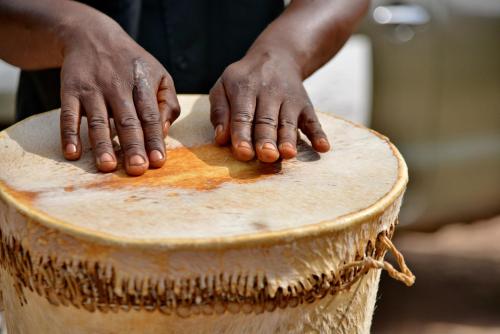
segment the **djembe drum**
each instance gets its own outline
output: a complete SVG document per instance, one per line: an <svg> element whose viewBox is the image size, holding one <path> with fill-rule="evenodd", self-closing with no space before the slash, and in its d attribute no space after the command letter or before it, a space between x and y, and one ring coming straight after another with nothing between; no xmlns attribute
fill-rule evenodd
<svg viewBox="0 0 500 334"><path fill-rule="evenodd" d="M213 131L208 119L208 99L204 96L179 96L183 114L172 128L167 142L168 160L164 167L135 178L126 176L121 167L113 174L98 174L87 142L83 141L83 158L76 162L67 162L61 156L58 132L59 110L32 117L0 133L0 265L2 300L9 333L348 333L367 333L370 327L381 268L395 278L411 285L414 278L390 240L392 236L407 180L407 167L396 149L384 136L330 115L318 114L334 148L330 153L317 155L304 139L300 139L297 158L272 164L236 161L228 149L212 145ZM382 259L390 249L399 263L399 271ZM82 138L87 138L85 118L82 127Z"/></svg>

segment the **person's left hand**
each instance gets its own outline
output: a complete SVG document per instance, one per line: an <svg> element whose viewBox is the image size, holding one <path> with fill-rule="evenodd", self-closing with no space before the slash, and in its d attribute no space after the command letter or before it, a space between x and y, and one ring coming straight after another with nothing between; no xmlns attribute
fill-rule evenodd
<svg viewBox="0 0 500 334"><path fill-rule="evenodd" d="M211 121L215 130L215 140L218 145L225 145L231 141L234 155L238 160L247 161L256 157L263 162L274 162L280 158L288 159L297 156L297 129L301 130L309 139L314 149L319 152L326 152L331 148L326 135L322 129L302 82L301 71L291 58L286 53L274 52L248 53L242 60L228 66L210 92L211 114Z"/></svg>

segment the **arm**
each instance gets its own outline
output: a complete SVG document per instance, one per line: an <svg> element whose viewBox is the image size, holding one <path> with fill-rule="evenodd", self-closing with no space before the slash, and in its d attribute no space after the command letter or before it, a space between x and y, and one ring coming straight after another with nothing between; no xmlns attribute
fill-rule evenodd
<svg viewBox="0 0 500 334"><path fill-rule="evenodd" d="M263 162L275 162L279 157L292 159L296 154L297 129L301 130L310 140L314 149L319 152L327 152L330 146L325 134L322 130L303 85L302 81L334 56L344 44L367 9L369 0L294 0L281 16L268 26L257 39L243 58L228 67L211 90L211 119L215 129L215 141L222 146L231 140L235 156L243 161L252 159L255 155Z"/></svg>
<svg viewBox="0 0 500 334"><path fill-rule="evenodd" d="M127 35L115 21L90 7L72 1L62 0L0 0L0 57L13 64L25 69L38 69L52 67L61 67L61 140L64 156L69 160L76 160L81 156L80 121L83 114L87 117L89 136L98 169L103 172L109 172L117 168L117 160L110 137L109 117L113 116L124 156L124 166L129 175L140 175L149 167L156 168L162 166L165 161L165 148L163 138L169 126L178 116L179 108L172 79L162 65Z"/></svg>
<svg viewBox="0 0 500 334"><path fill-rule="evenodd" d="M63 62L64 33L69 27L72 18L63 14L75 12L80 8L87 9L87 7L69 1L57 2L58 10L53 10L56 6L56 1L18 1L0 0L0 39L2 43L0 47L0 58L23 69L30 70L61 67Z"/></svg>

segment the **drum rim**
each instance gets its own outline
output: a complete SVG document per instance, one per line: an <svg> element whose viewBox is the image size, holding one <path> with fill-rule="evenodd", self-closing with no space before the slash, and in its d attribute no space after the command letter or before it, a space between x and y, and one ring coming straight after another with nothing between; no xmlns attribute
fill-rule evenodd
<svg viewBox="0 0 500 334"><path fill-rule="evenodd" d="M198 238L125 238L74 225L52 217L15 199L4 182L0 182L0 197L27 218L47 228L54 229L61 233L87 241L105 245L130 246L136 248L165 248L178 250L187 249L222 249L230 247L246 247L254 245L264 245L288 243L292 240L315 237L320 237L341 231L346 228L355 226L381 215L389 207L404 193L408 180L408 168L400 152L388 138L374 130L332 114L316 111L326 116L342 120L354 126L368 131L386 143L391 150L398 163L397 178L389 191L368 207L328 220L304 226L269 232L259 232L234 236ZM0 135L29 120L60 109L56 109L34 115L14 124L0 132Z"/></svg>

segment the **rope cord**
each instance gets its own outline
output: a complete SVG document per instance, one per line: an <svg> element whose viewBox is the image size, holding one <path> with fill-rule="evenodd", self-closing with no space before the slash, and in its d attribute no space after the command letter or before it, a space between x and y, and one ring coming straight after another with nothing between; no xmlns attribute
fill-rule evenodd
<svg viewBox="0 0 500 334"><path fill-rule="evenodd" d="M342 267L342 270L354 267L361 268L361 272L365 273L372 269L383 269L393 278L404 283L406 286L412 286L415 282L415 276L411 271L407 265L402 254L397 249L389 237L382 233L378 235L378 240L385 246L386 250L389 250L395 258L400 270L397 270L392 264L385 260L378 260L368 256L363 259L349 263ZM354 280L347 283L343 288L347 288L354 284L357 280Z"/></svg>

